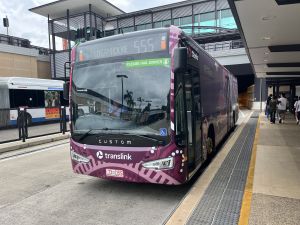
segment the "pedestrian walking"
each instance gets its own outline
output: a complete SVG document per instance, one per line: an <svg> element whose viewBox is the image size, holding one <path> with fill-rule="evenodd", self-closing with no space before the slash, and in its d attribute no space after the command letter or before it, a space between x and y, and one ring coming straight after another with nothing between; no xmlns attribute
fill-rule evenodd
<svg viewBox="0 0 300 225"><path fill-rule="evenodd" d="M297 101L296 101L294 105L295 111L296 121L298 125L300 122L300 96L299 96Z"/></svg>
<svg viewBox="0 0 300 225"><path fill-rule="evenodd" d="M272 98L272 96L274 95L270 94L267 99L266 104L265 114L269 120L270 112L270 102Z"/></svg>
<svg viewBox="0 0 300 225"><path fill-rule="evenodd" d="M270 109L270 122L274 124L275 124L275 117L277 108L278 100L277 102L277 97L275 96L274 95L270 101L270 105L269 103Z"/></svg>
<svg viewBox="0 0 300 225"><path fill-rule="evenodd" d="M279 119L279 123L283 123L283 122L285 119L285 115L287 107L287 99L285 97L284 93L282 93L280 98L278 100L278 111Z"/></svg>

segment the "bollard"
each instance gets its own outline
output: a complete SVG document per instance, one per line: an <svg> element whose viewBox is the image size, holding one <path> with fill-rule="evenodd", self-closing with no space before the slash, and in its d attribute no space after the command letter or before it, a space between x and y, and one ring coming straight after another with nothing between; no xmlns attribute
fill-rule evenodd
<svg viewBox="0 0 300 225"><path fill-rule="evenodd" d="M21 112L19 107L18 110L17 124L19 136L19 140L20 140L22 139L22 135L21 126L22 128L21 123Z"/></svg>
<svg viewBox="0 0 300 225"><path fill-rule="evenodd" d="M24 108L24 118L23 116L24 120L24 130L25 134L24 135L27 140L28 138L28 122L26 114L27 116L27 110L28 109Z"/></svg>
<svg viewBox="0 0 300 225"><path fill-rule="evenodd" d="M25 142L26 138L25 131L25 108L21 107L23 108L19 108L20 113L20 117L18 118L19 122L21 129L20 127L21 133L21 137L23 142Z"/></svg>
<svg viewBox="0 0 300 225"><path fill-rule="evenodd" d="M66 118L66 107L63 107L63 133L64 135L67 129L67 126L66 121L67 123Z"/></svg>
<svg viewBox="0 0 300 225"><path fill-rule="evenodd" d="M66 110L65 106L61 106L61 113L60 128L62 133L65 134L66 130L67 126L66 128Z"/></svg>
<svg viewBox="0 0 300 225"><path fill-rule="evenodd" d="M63 116L62 109L63 106L61 106L60 109L60 121L59 119L60 125L60 133L64 132L63 131L63 118L62 114Z"/></svg>

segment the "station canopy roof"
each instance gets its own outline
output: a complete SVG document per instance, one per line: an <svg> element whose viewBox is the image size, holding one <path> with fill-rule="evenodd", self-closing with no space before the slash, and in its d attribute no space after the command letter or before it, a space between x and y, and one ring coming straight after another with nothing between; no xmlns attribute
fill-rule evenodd
<svg viewBox="0 0 300 225"><path fill-rule="evenodd" d="M300 31L299 27L300 17L300 0L238 0L228 0L242 37L253 68L257 77L261 77L277 79L286 78L293 78L300 77Z"/></svg>
<svg viewBox="0 0 300 225"><path fill-rule="evenodd" d="M50 19L54 19L58 18L65 17L67 9L69 9L71 15L87 12L89 9L89 4L91 4L92 8L92 12L93 12L105 18L107 17L119 15L124 13L124 11L123 11L112 4L105 0L61 0L43 5L33 8L29 9L30 11L43 16L48 17L49 14Z"/></svg>

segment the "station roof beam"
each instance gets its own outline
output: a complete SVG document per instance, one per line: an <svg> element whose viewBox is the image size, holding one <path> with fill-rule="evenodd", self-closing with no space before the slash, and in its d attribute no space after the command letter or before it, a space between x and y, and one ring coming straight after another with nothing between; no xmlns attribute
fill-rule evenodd
<svg viewBox="0 0 300 225"><path fill-rule="evenodd" d="M230 6L243 40L254 71L258 78L272 78L280 81L280 78L300 78L300 30L298 30L300 18L300 0L241 0L228 0Z"/></svg>

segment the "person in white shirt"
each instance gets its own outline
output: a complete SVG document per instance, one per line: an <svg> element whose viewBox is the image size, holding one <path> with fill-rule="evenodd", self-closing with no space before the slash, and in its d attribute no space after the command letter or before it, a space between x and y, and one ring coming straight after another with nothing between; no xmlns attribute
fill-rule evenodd
<svg viewBox="0 0 300 225"><path fill-rule="evenodd" d="M280 99L279 97L278 102L278 109L279 119L279 123L283 123L283 122L285 119L285 115L287 107L287 100L282 92Z"/></svg>
<svg viewBox="0 0 300 225"><path fill-rule="evenodd" d="M296 101L294 105L296 118L297 124L299 124L300 120L300 96L299 96L297 101Z"/></svg>

